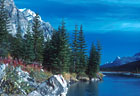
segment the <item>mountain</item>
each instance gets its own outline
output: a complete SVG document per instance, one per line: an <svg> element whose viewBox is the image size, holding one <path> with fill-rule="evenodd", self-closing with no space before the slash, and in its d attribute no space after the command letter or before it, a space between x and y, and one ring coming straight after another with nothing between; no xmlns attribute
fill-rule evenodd
<svg viewBox="0 0 140 96"><path fill-rule="evenodd" d="M140 60L138 61L136 61L129 63L119 66L108 67L104 68L106 67L101 67L101 69L99 70L104 71L123 71L127 72L125 71L130 72L140 72Z"/></svg>
<svg viewBox="0 0 140 96"><path fill-rule="evenodd" d="M16 35L16 32L18 24L20 24L23 35L26 34L27 27L29 24L31 28L32 27L33 17L37 16L35 15L37 14L29 9L23 8L25 9L18 9L15 4L13 0L5 0L5 7L8 12L9 18L10 16L9 20L10 18L10 26L11 24L10 29L11 30L10 33L14 35L15 33ZM41 18L40 16L41 28L43 30L45 38L46 37L50 37L52 33L53 29L53 28L49 22L46 22L41 19Z"/></svg>
<svg viewBox="0 0 140 96"><path fill-rule="evenodd" d="M113 62L109 63L107 63L101 66L101 68L106 68L111 67L124 65L132 62L139 61L140 59L140 53L136 53L134 56L128 57L122 57L122 58L118 56L117 58L116 56L116 58Z"/></svg>

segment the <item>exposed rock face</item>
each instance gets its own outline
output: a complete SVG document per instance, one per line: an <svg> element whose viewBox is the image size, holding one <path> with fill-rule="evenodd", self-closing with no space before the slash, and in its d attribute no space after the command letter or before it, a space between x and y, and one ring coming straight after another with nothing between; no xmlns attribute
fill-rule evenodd
<svg viewBox="0 0 140 96"><path fill-rule="evenodd" d="M23 71L20 67L16 67L16 68L12 66L3 64L1 64L0 67L0 96L4 94L4 96L16 96L14 95L16 94L23 94L21 95L16 95L17 96L66 96L68 89L66 80L64 79L62 75L55 75L51 77L47 80L41 83L40 84L35 81L31 76L30 78L30 74L27 72ZM28 93L27 90L32 90L31 93ZM5 91L5 88L9 88L7 89ZM15 87L16 85L16 89L14 89ZM12 88L12 92L11 90ZM12 93L13 95L11 95Z"/></svg>
<svg viewBox="0 0 140 96"><path fill-rule="evenodd" d="M1 66L0 64L0 75L1 73L0 80L0 95L5 94L7 94L7 95L8 96L8 94L17 94L17 93L25 95L27 95L27 93L25 87L30 87L30 90L32 90L36 89L38 85L34 79L30 77L29 73L27 72L22 71L20 67L18 67L14 68L13 66L9 66L9 65L2 64ZM7 96L5 95L3 95L5 96ZM13 91L10 91L11 90Z"/></svg>
<svg viewBox="0 0 140 96"><path fill-rule="evenodd" d="M62 76L63 75L55 75L49 78L49 79L42 83L38 86L37 90L34 91L29 94L28 96L66 96L68 90L67 85L67 83Z"/></svg>
<svg viewBox="0 0 140 96"><path fill-rule="evenodd" d="M29 94L27 95L30 96L43 96L39 93L40 92L34 91Z"/></svg>
<svg viewBox="0 0 140 96"><path fill-rule="evenodd" d="M7 65L3 64L0 66L0 81L2 79L5 74L5 70Z"/></svg>
<svg viewBox="0 0 140 96"><path fill-rule="evenodd" d="M27 27L29 23L30 27L32 27L33 17L36 15L35 12L34 12L29 9L18 9L15 5L13 0L5 0L5 8L7 9L10 21L10 28L11 32L9 33L16 34L16 29L17 31L18 24L20 24L23 35L26 33ZM43 22L45 21L41 20L41 17L40 16L41 28L43 30L45 38L46 37L50 37L53 30L53 29L49 22Z"/></svg>

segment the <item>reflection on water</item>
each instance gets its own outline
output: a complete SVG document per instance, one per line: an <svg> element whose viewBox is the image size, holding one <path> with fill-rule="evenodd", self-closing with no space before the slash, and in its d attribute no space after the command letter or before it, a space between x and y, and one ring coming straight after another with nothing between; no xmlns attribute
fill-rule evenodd
<svg viewBox="0 0 140 96"><path fill-rule="evenodd" d="M98 83L89 82L87 87L86 88L86 92L85 90L86 96L98 96Z"/></svg>
<svg viewBox="0 0 140 96"><path fill-rule="evenodd" d="M69 88L69 92L68 92L67 96L98 96L98 83L88 82L81 82L77 83L73 85Z"/></svg>
<svg viewBox="0 0 140 96"><path fill-rule="evenodd" d="M105 76L103 81L101 82L79 82L75 84L72 85L69 89L67 96L140 96L140 78L131 77L117 76L112 75L109 75Z"/></svg>

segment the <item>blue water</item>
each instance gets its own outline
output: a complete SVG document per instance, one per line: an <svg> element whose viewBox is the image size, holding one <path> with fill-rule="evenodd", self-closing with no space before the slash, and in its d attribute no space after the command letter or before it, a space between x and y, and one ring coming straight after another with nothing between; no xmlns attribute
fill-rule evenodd
<svg viewBox="0 0 140 96"><path fill-rule="evenodd" d="M108 75L106 76L105 76L103 81L101 82L80 82L75 84L70 87L68 92L67 96L140 96L140 78L131 77L119 76Z"/></svg>

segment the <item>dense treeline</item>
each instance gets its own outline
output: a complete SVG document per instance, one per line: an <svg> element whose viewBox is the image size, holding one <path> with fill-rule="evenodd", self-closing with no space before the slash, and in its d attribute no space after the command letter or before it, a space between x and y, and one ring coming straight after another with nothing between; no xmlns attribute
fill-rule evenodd
<svg viewBox="0 0 140 96"><path fill-rule="evenodd" d="M51 38L44 38L43 32L40 27L42 27L41 26L38 13L34 18L33 21L33 26L28 25L27 30L25 35L24 36L21 27L19 20L18 22L17 31L16 35L12 36L8 27L10 26L9 21L8 15L4 7L4 0L1 0L0 11L0 56L4 57L10 54L13 58L22 59L28 63L31 62L35 61L41 63L42 63L43 67L52 72L56 74L57 73L61 73L65 72L76 73L79 75L82 75L86 73L90 78L96 76L96 73L99 72L100 56L101 47L99 42L97 42L97 46L93 45L92 43L91 50L89 56L87 54L87 47L86 42L84 36L83 28L82 24L79 29L77 24L75 27L75 29L73 33L72 43L70 43L69 38L69 36L66 29L64 20L62 20L62 24L58 27L58 29L53 31ZM19 16L19 14L17 14L17 19Z"/></svg>

